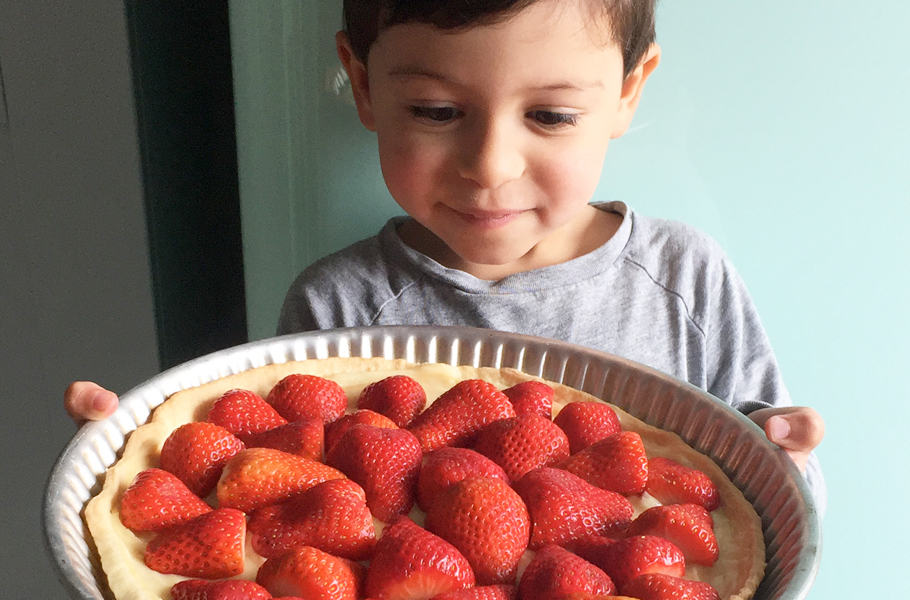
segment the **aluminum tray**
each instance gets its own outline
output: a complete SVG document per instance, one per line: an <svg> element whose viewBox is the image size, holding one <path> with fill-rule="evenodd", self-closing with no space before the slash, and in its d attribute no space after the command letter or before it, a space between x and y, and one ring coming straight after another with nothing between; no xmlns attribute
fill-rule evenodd
<svg viewBox="0 0 910 600"><path fill-rule="evenodd" d="M103 473L116 460L128 434L147 421L151 411L173 393L258 366L304 359L336 357L366 357L403 358L413 362L439 362L454 365L510 367L576 388L612 402L650 424L676 432L692 446L713 458L750 500L761 517L767 551L766 575L756 594L755 600L795 600L805 598L817 572L820 556L820 520L806 484L785 453L768 442L760 429L741 413L695 387L623 358L552 340L472 328L403 326L342 329L277 337L219 351L165 371L123 395L119 409L109 419L84 425L60 454L48 480L43 515L46 548L69 595L75 599L103 599L102 576L81 515L86 502L99 490Z"/></svg>

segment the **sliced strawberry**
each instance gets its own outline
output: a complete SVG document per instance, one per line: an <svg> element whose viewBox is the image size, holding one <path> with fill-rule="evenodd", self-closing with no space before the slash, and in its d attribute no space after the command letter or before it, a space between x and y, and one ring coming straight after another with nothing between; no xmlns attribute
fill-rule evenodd
<svg viewBox="0 0 910 600"><path fill-rule="evenodd" d="M470 379L459 382L441 396L411 422L409 429L418 438L424 451L429 452L444 446L467 446L472 443L477 433L485 426L497 420L514 417L515 411L507 396L490 383L477 379Z"/></svg>
<svg viewBox="0 0 910 600"><path fill-rule="evenodd" d="M619 533L632 521L633 507L626 498L616 493L593 486L581 478L565 470L545 467L530 472L512 485L527 505L532 525L530 547L535 549L552 544L565 546L576 540L592 535L607 535Z"/></svg>
<svg viewBox="0 0 910 600"><path fill-rule="evenodd" d="M405 516L400 516L387 527L378 543L366 577L366 595L387 600L408 600L418 598L431 598L439 594L471 586L476 582L473 571L467 560L452 544L422 528Z"/></svg>
<svg viewBox="0 0 910 600"><path fill-rule="evenodd" d="M212 579L231 577L240 574L243 570L244 545L246 522L243 512L228 508L221 508L201 515L191 520L161 531L146 546L145 563L149 568L161 573Z"/></svg>
<svg viewBox="0 0 910 600"><path fill-rule="evenodd" d="M179 582L170 588L171 600L272 600L272 595L263 587L252 581L235 579L228 580L212 581L200 579L190 579Z"/></svg>
<svg viewBox="0 0 910 600"><path fill-rule="evenodd" d="M317 418L311 418L289 423L261 432L247 435L245 439L247 447L262 447L271 448L317 460L321 460L323 456L324 436L324 426L322 420Z"/></svg>
<svg viewBox="0 0 910 600"><path fill-rule="evenodd" d="M359 409L370 409L387 417L399 427L404 428L424 409L427 400L425 391L419 382L406 375L394 375L368 385L360 394L357 405Z"/></svg>
<svg viewBox="0 0 910 600"><path fill-rule="evenodd" d="M367 409L361 409L352 413L344 415L335 421L325 426L325 442L326 454L344 434L349 429L354 425L359 424L371 425L376 427L394 429L398 427L391 419L377 412Z"/></svg>
<svg viewBox="0 0 910 600"><path fill-rule="evenodd" d="M253 548L257 553L266 558L271 558L300 545L312 546L337 556L357 560L368 559L376 538L373 518L366 504L366 497L359 485L348 479L335 479L319 483L286 502L255 509L249 516L248 528Z"/></svg>
<svg viewBox="0 0 910 600"><path fill-rule="evenodd" d="M477 435L473 448L501 466L512 481L516 481L530 471L539 467L553 465L569 457L569 442L562 430L549 419L536 414L526 414L511 418L499 420L484 427Z"/></svg>
<svg viewBox="0 0 910 600"><path fill-rule="evenodd" d="M268 394L266 400L282 416L289 421L297 421L310 418L320 418L327 424L342 416L347 408L348 400L341 386L331 380L314 375L300 374L291 374L279 381Z"/></svg>
<svg viewBox="0 0 910 600"><path fill-rule="evenodd" d="M663 538L645 535L629 537L597 547L589 546L590 553L581 552L582 556L606 572L611 578L622 594L626 594L625 585L639 575L647 573L661 573L681 577L685 574L685 559L681 551L669 541Z"/></svg>
<svg viewBox="0 0 910 600"><path fill-rule="evenodd" d="M720 596L715 588L708 583L680 578L664 574L643 574L627 584L624 590L624 594L643 600L720 600Z"/></svg>
<svg viewBox="0 0 910 600"><path fill-rule="evenodd" d="M536 414L552 420L552 403L554 396L554 389L545 383L540 381L531 380L518 383L502 391L508 397L514 408L517 415L528 414Z"/></svg>
<svg viewBox="0 0 910 600"><path fill-rule="evenodd" d="M274 596L293 596L303 598L318 598L322 600L358 600L362 587L363 567L354 561L338 557L309 546L299 546L275 558L266 559L257 573L256 582L263 586Z"/></svg>
<svg viewBox="0 0 910 600"><path fill-rule="evenodd" d="M595 486L616 492L625 496L639 494L644 491L648 478L648 462L643 442L639 434L631 431L623 431L611 435L569 457L557 466L576 474Z"/></svg>
<svg viewBox="0 0 910 600"><path fill-rule="evenodd" d="M259 395L249 390L234 389L226 392L215 402L210 410L206 420L228 430L246 443L248 435L265 431L286 424L287 420L283 417Z"/></svg>
<svg viewBox="0 0 910 600"><path fill-rule="evenodd" d="M387 521L400 514L408 513L414 504L417 478L422 458L420 443L408 430L379 428L369 425L353 425L330 450L325 460L328 464L338 469L363 487L370 510L378 520Z"/></svg>
<svg viewBox="0 0 910 600"><path fill-rule="evenodd" d="M616 588L609 576L596 566L563 548L555 545L548 545L539 549L523 573L518 585L518 593L522 600L561 600L572 594L590 596L615 594Z"/></svg>
<svg viewBox="0 0 910 600"><path fill-rule="evenodd" d="M444 490L439 499L431 504L426 515L426 528L453 544L469 560L479 584L514 583L518 563L528 544L530 533L530 521L526 507L518 494L500 478L469 478L453 484Z"/></svg>
<svg viewBox="0 0 910 600"><path fill-rule="evenodd" d="M653 496L663 504L674 504L693 503L698 504L710 511L715 510L720 504L720 497L717 487L707 475L699 470L687 467L671 459L663 457L651 457L649 461L649 476L646 491Z"/></svg>
<svg viewBox="0 0 910 600"><path fill-rule="evenodd" d="M566 433L570 442L570 450L573 454L621 430L621 425L615 412L609 405L599 402L578 401L567 404L556 416L553 421Z"/></svg>
<svg viewBox="0 0 910 600"><path fill-rule="evenodd" d="M417 503L426 512L429 506L441 493L448 486L469 477L496 477L508 482L508 477L503 469L489 458L473 450L465 448L443 447L425 455L419 472L417 488Z"/></svg>
<svg viewBox="0 0 910 600"><path fill-rule="evenodd" d="M217 498L220 506L234 508L247 512L260 507L285 501L319 483L332 479L340 479L345 477L343 473L318 461L268 448L250 448L242 451L225 465L224 472L217 486Z"/></svg>
<svg viewBox="0 0 910 600"><path fill-rule="evenodd" d="M244 448L244 443L227 430L213 423L201 422L192 422L181 426L174 430L165 441L162 447L159 459L159 467L174 474L185 483L192 492L201 497L207 496L215 486L221 474L224 464Z"/></svg>
<svg viewBox="0 0 910 600"><path fill-rule="evenodd" d="M169 472L156 468L149 468L139 473L123 495L120 506L120 518L123 525L135 532L156 531L189 520L212 509L209 505L197 496L176 476Z"/></svg>
<svg viewBox="0 0 910 600"><path fill-rule="evenodd" d="M509 584L494 584L496 585L476 586L444 593L433 597L432 600L516 600L517 596L517 586Z"/></svg>
<svg viewBox="0 0 910 600"><path fill-rule="evenodd" d="M672 504L652 507L640 514L631 524L628 531L628 535L654 535L668 539L681 549L688 562L710 566L717 560L719 552L713 528L713 519L705 508L697 504Z"/></svg>

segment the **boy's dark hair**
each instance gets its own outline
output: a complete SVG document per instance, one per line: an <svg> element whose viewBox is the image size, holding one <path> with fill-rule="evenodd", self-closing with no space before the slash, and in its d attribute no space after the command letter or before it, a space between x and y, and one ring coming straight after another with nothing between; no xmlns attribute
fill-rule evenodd
<svg viewBox="0 0 910 600"><path fill-rule="evenodd" d="M344 0L343 6L344 26L356 57L366 65L369 50L381 31L393 25L414 22L430 24L443 29L456 29L475 25L495 23L505 19L532 4L538 0ZM592 4L599 3L610 24L612 37L622 50L624 65L624 75L628 75L637 65L647 49L655 39L655 0L585 0Z"/></svg>

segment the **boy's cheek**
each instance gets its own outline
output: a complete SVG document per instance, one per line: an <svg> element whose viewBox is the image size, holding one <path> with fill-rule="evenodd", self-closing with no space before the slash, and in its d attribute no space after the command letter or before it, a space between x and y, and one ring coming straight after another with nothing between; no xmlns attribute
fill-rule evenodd
<svg viewBox="0 0 910 600"><path fill-rule="evenodd" d="M550 196L563 199L567 202L589 201L596 190L601 174L603 163L602 155L587 153L569 153L560 156L561 160L557 161L552 161L536 169L536 177L542 186L550 191Z"/></svg>
<svg viewBox="0 0 910 600"><path fill-rule="evenodd" d="M380 142L379 149L381 169L388 188L393 197L400 203L406 202L410 199L421 196L434 180L438 178L437 174L439 159L431 149L416 150L412 145L399 143Z"/></svg>

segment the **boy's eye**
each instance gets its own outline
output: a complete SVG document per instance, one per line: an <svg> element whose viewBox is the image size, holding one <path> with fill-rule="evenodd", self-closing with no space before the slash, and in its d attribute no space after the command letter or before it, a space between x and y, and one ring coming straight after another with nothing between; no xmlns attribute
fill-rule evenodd
<svg viewBox="0 0 910 600"><path fill-rule="evenodd" d="M527 117L532 119L545 126L552 127L563 125L576 125L578 115L570 113L563 113L545 110L534 110L526 114Z"/></svg>
<svg viewBox="0 0 910 600"><path fill-rule="evenodd" d="M456 119L461 113L457 108L449 106L423 106L415 105L410 107L410 111L415 117L438 123L445 123Z"/></svg>

